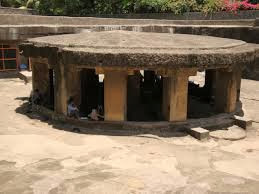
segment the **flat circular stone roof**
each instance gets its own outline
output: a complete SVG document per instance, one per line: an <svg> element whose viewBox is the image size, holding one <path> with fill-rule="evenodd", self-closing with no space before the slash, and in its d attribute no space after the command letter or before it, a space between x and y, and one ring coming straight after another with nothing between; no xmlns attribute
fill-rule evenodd
<svg viewBox="0 0 259 194"><path fill-rule="evenodd" d="M227 68L233 65L240 64L244 64L254 59L255 49L244 41L229 39L206 36L189 35L185 34L153 33L125 31L104 31L102 32L88 32L77 34L72 34L51 36L29 39L27 43L22 44L20 47L24 51L24 55L35 57L42 57L49 58L51 49L56 50L52 52L60 52L59 57L63 58L63 63L79 65L83 65L91 67L102 66L108 66L136 68L149 68L153 69L158 68L192 67L203 68Z"/></svg>
<svg viewBox="0 0 259 194"><path fill-rule="evenodd" d="M125 49L163 49L167 50L176 49L203 49L207 50L214 49L229 48L239 46L246 44L245 42L238 40L227 39L223 38L219 38L207 36L203 36L180 34L156 33L141 32L119 31L106 31L104 32L90 32L78 34L73 34L54 36L50 36L38 38L31 39L31 42L38 44L43 44L62 47L77 47L84 48Z"/></svg>

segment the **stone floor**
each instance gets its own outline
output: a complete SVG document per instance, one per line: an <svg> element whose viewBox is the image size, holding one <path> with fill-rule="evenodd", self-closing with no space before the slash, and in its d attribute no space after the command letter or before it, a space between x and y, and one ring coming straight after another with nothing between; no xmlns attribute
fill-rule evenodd
<svg viewBox="0 0 259 194"><path fill-rule="evenodd" d="M259 190L259 137L256 132L249 134L247 138L237 141L217 140L211 139L206 142L200 142L189 136L163 138L152 135L124 136L85 135L67 132L53 127L47 123L36 119L32 120L26 116L17 112L23 103L24 97L28 96L31 88L30 84L25 85L21 80L14 78L0 79L0 193L7 194L27 194L31 193L40 194L49 193L53 194L96 193L100 194L119 193L163 193L167 194L174 193L198 194L209 193L243 193L256 194ZM242 91L242 100L245 111L255 122L254 126L259 130L259 82L243 80Z"/></svg>

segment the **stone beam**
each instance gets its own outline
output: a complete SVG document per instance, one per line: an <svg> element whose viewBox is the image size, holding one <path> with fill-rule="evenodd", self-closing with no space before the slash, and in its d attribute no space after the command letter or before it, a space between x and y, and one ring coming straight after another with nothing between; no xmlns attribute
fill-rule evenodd
<svg viewBox="0 0 259 194"><path fill-rule="evenodd" d="M188 68L172 69L165 68L156 70L156 74L160 75L164 77L171 77L176 75L180 73L183 75L185 74L189 76L196 76L197 74L197 68Z"/></svg>
<svg viewBox="0 0 259 194"><path fill-rule="evenodd" d="M125 121L127 117L126 115L127 111L127 78L128 74L127 71L120 71L122 72L116 71L105 71L104 88L104 100L105 120L108 121Z"/></svg>
<svg viewBox="0 0 259 194"><path fill-rule="evenodd" d="M63 114L66 115L67 113L67 92L65 74L65 68L63 63L56 58L58 57L53 57L52 61L51 59L52 66L54 66L55 82L54 87L55 93L54 91L55 99L55 112L59 114Z"/></svg>

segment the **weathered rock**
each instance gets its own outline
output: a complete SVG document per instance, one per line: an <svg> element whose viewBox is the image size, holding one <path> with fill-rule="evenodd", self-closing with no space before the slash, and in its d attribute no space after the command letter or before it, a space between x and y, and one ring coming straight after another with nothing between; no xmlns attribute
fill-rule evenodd
<svg viewBox="0 0 259 194"><path fill-rule="evenodd" d="M252 126L252 120L248 118L244 117L236 116L234 116L234 121L235 125L236 125L244 129L247 129Z"/></svg>
<svg viewBox="0 0 259 194"><path fill-rule="evenodd" d="M209 131L203 128L192 128L188 130L188 133L199 140L207 140L209 137Z"/></svg>
<svg viewBox="0 0 259 194"><path fill-rule="evenodd" d="M210 137L217 139L221 139L234 141L238 140L243 139L246 137L246 132L241 128L235 125L234 126L227 128L229 129L223 130L217 130L210 132Z"/></svg>

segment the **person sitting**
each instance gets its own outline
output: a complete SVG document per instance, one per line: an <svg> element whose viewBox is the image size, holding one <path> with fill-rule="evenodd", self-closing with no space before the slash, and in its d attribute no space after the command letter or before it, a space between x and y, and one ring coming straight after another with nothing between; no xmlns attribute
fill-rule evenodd
<svg viewBox="0 0 259 194"><path fill-rule="evenodd" d="M76 106L74 102L73 98L70 98L68 102L68 106L67 110L68 108L67 112L68 110L68 115L69 117L78 119L79 117L79 110Z"/></svg>
<svg viewBox="0 0 259 194"><path fill-rule="evenodd" d="M96 121L98 121L104 118L104 117L99 114L96 109L92 109L92 111L88 116L91 120Z"/></svg>

